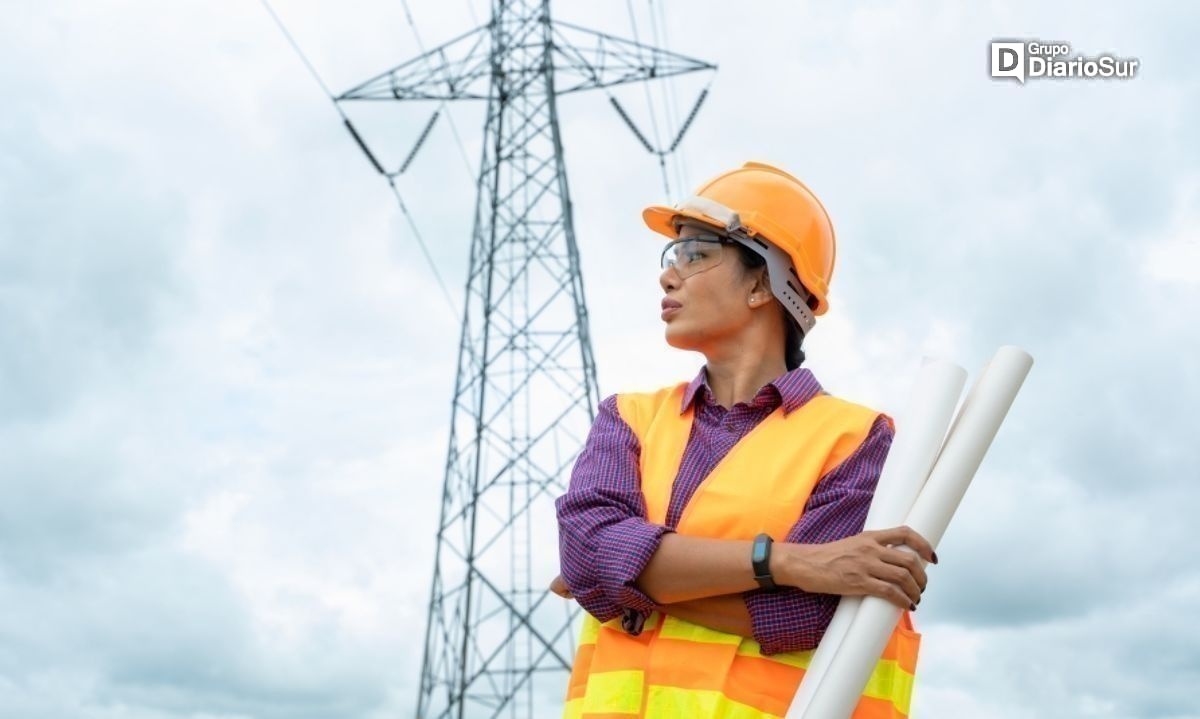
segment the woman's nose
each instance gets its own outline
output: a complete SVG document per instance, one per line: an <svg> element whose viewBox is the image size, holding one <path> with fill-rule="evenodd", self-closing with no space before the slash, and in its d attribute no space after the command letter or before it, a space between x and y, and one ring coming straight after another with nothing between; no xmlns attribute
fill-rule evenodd
<svg viewBox="0 0 1200 719"><path fill-rule="evenodd" d="M659 278L660 284L664 291L668 291L679 286L681 282L680 276L673 266L669 266L662 271Z"/></svg>

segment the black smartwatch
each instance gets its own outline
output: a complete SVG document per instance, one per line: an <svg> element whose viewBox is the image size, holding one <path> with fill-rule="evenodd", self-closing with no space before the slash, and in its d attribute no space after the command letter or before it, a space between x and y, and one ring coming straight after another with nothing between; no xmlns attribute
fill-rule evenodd
<svg viewBox="0 0 1200 719"><path fill-rule="evenodd" d="M769 562L770 558L772 539L769 534L761 533L754 538L751 559L754 576L760 587L769 590L773 590L778 588L771 575Z"/></svg>

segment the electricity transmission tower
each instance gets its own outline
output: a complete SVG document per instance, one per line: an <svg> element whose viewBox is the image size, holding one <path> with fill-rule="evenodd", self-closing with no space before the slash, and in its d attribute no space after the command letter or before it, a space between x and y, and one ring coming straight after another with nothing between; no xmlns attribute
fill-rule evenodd
<svg viewBox="0 0 1200 719"><path fill-rule="evenodd" d="M549 594L547 584L559 571L553 499L566 489L570 469L585 440L599 397L556 105L564 94L715 69L715 65L551 19L548 0L493 0L491 21L360 84L335 101L484 100L487 105L450 430L416 717L557 717L565 697L566 676L574 656L576 605ZM654 149L611 93L608 98L644 146L661 158L677 146L704 98L705 89L669 147ZM376 168L390 179L399 172L387 173L348 121L347 125ZM438 115L434 114L400 171L406 168Z"/></svg>

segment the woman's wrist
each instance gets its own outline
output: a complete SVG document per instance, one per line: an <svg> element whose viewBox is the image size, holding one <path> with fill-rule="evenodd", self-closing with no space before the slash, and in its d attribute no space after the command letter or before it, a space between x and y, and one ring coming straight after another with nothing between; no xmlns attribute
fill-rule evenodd
<svg viewBox="0 0 1200 719"><path fill-rule="evenodd" d="M769 566L775 583L779 585L802 588L808 585L811 575L811 564L807 559L811 549L808 545L786 542L773 543Z"/></svg>

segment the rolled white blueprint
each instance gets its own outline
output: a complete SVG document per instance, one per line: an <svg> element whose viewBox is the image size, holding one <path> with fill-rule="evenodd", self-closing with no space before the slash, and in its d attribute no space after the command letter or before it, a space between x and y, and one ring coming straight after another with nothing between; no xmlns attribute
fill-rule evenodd
<svg viewBox="0 0 1200 719"><path fill-rule="evenodd" d="M985 367L967 395L933 468L904 523L922 535L936 548L1032 365L1032 356L1015 346L1005 345L1000 348ZM804 715L812 719L844 719L850 716L902 612L896 605L879 597L864 597L847 633L837 650Z"/></svg>
<svg viewBox="0 0 1200 719"><path fill-rule="evenodd" d="M865 523L865 529L881 529L898 525L906 518L932 469L943 444L966 380L966 369L948 361L925 358L903 413L897 419L897 430L873 497Z"/></svg>
<svg viewBox="0 0 1200 719"><path fill-rule="evenodd" d="M938 455L965 383L966 371L955 363L925 357L904 409L896 418L896 433L877 484L864 529L870 530L898 526L907 516ZM841 601L813 656L785 719L801 719L861 603L862 596L844 596Z"/></svg>

